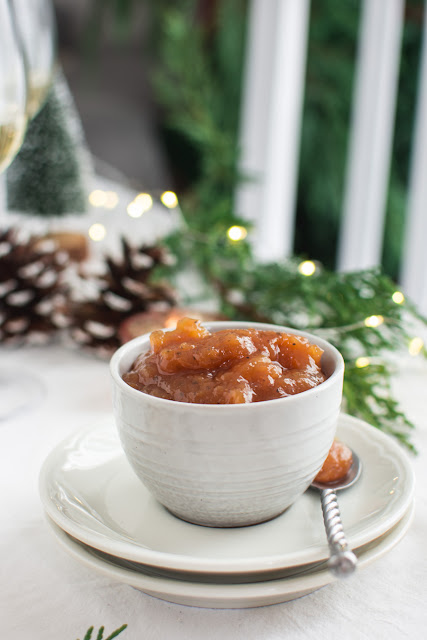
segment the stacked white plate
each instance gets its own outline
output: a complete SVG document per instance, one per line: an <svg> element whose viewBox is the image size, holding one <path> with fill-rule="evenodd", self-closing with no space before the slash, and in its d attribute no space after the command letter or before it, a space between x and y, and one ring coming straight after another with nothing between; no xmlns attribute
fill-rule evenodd
<svg viewBox="0 0 427 640"><path fill-rule="evenodd" d="M125 457L112 420L80 432L61 443L47 458L40 473L40 493L50 527L58 540L71 555L105 576L130 585L150 595L179 604L216 608L244 608L285 602L312 592L335 580L327 567L329 551L324 530L319 494L310 488L288 511L273 520L255 526L225 529L202 527L185 522L172 515L155 500L134 474ZM339 502L348 542L358 557L358 571L390 551L405 534L412 520L414 480L411 465L406 455L395 441L378 430L357 419L342 414L336 435L358 454L363 464L362 476L356 485L339 494Z"/></svg>

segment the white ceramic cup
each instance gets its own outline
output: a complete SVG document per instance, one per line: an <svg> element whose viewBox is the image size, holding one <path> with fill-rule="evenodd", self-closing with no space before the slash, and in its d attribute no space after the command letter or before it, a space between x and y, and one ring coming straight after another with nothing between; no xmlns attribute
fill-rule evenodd
<svg viewBox="0 0 427 640"><path fill-rule="evenodd" d="M119 348L112 358L110 366L113 382L113 410L121 442L126 456L136 474L157 500L175 515L189 522L208 526L225 527L249 525L269 520L283 512L306 490L321 467L334 438L341 403L344 368L343 358L336 348L324 340L305 332L269 324L224 321L203 324L212 332L224 329L251 328L280 331L303 336L324 350L320 365L329 378L317 386L294 396L247 404L210 405L179 402L151 396L133 388L123 381L122 375L128 371L139 354L150 350L149 334L134 339Z"/></svg>

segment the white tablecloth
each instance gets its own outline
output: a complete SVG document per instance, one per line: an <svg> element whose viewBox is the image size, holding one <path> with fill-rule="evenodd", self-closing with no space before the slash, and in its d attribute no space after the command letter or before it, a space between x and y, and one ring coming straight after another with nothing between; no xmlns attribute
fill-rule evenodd
<svg viewBox="0 0 427 640"><path fill-rule="evenodd" d="M74 430L110 415L111 411L110 386L108 364L91 357L56 346L44 348L23 348L16 350L0 350L0 366L18 366L41 377L46 393L39 406L15 419L0 424L1 446L1 479L2 515L0 531L1 571L0 630L4 640L81 640L88 628L105 626L105 637L126 622L129 626L118 638L125 640L246 640L305 639L322 640L326 638L359 639L419 640L427 638L427 510L426 506L427 466L426 462L427 440L427 365L418 359L406 359L395 381L396 393L406 413L417 424L413 439L421 454L412 459L417 479L415 520L405 538L388 554L345 581L330 585L308 596L288 603L260 608L233 610L199 609L171 604L146 595L128 586L111 581L93 572L68 555L55 541L45 521L38 493L38 474L43 461L54 446Z"/></svg>

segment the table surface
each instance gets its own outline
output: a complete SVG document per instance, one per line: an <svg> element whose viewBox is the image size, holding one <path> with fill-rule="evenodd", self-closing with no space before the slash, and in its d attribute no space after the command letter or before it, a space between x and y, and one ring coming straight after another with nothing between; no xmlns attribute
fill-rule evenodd
<svg viewBox="0 0 427 640"><path fill-rule="evenodd" d="M2 573L0 607L2 637L12 640L71 640L82 639L90 626L105 627L105 637L126 622L129 626L119 637L125 640L188 640L211 639L232 640L314 639L336 637L348 639L379 638L416 640L427 637L427 567L425 545L427 526L426 492L427 470L425 455L427 448L426 400L427 364L417 358L404 358L393 381L394 391L407 415L416 425L413 440L420 453L412 459L416 477L416 509L414 521L405 537L391 552L343 582L336 582L310 595L284 604L242 610L219 610L188 607L165 602L97 574L70 556L56 543L46 523L38 492L38 474L43 461L55 445L75 430L111 415L111 400L108 364L86 354L56 346L0 349L0 367L17 367L40 378L45 390L38 406L0 424L2 439L2 462L0 466L3 506L3 516L1 530L1 567Z"/></svg>

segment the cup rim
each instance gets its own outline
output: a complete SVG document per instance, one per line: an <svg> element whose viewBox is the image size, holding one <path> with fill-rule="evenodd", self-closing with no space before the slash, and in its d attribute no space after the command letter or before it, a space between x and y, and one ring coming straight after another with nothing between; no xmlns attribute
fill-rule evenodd
<svg viewBox="0 0 427 640"><path fill-rule="evenodd" d="M249 403L223 404L208 404L184 402L153 396L136 389L127 384L120 375L120 366L124 358L135 349L134 359L142 352L136 348L149 343L150 332L132 339L119 347L110 360L110 373L114 382L118 388L130 397L160 407L173 407L178 411L190 408L195 411L199 410L206 412L230 410L235 411L244 411L258 409L274 403L275 407L284 402L293 403L301 401L301 397L306 398L310 395L325 390L336 383L337 379L343 377L345 365L343 357L337 348L325 339L306 331L271 323L266 323L243 321L220 321L204 322L200 323L209 330L248 328L279 331L305 337L312 343L320 347L334 357L335 367L330 376L322 383L303 392L285 397ZM161 329L168 331L173 329Z"/></svg>

